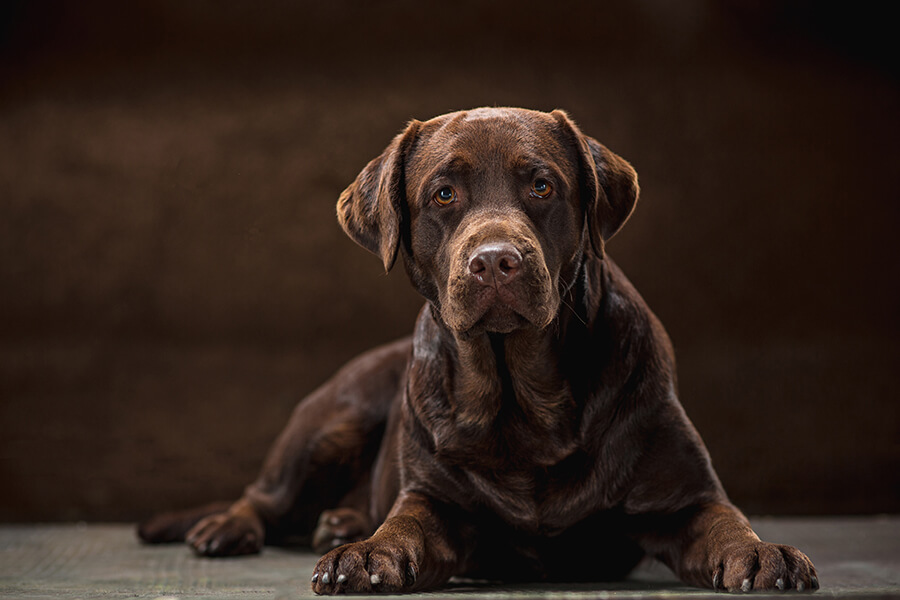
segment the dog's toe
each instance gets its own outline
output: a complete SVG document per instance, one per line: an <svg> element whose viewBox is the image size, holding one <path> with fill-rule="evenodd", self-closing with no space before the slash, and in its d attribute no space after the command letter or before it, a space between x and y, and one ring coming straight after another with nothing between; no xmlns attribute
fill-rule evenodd
<svg viewBox="0 0 900 600"><path fill-rule="evenodd" d="M264 539L264 533L258 530L254 523L249 523L242 519L226 514L221 514L206 518L198 523L186 536L186 541L198 555L211 557L228 556L233 556L257 553L262 549Z"/></svg>
<svg viewBox="0 0 900 600"><path fill-rule="evenodd" d="M338 509L327 510L322 513L315 531L313 535L312 546L315 551L322 554L340 545L365 539L372 533L370 522L367 516L357 510L348 508L336 508Z"/></svg>

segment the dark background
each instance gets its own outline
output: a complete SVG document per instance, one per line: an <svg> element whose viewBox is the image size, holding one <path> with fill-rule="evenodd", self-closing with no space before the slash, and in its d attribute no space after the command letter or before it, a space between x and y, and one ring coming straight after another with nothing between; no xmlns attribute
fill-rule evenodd
<svg viewBox="0 0 900 600"><path fill-rule="evenodd" d="M0 500L0 520L135 519L154 511L239 495L296 402L353 354L409 332L421 300L410 290L400 269L385 277L378 261L343 236L333 214L337 195L409 120L482 104L567 109L583 129L632 162L641 176L642 194L635 215L608 248L668 328L678 352L682 401L706 440L727 490L749 513L823 513L900 512L900 348L897 229L900 218L900 90L890 3L776 1L498 2L245 2L6 2L0 16Z"/></svg>

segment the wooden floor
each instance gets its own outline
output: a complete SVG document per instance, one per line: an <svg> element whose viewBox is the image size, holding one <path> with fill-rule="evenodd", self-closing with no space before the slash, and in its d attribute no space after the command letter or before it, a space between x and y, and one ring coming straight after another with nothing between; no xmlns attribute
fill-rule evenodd
<svg viewBox="0 0 900 600"><path fill-rule="evenodd" d="M302 549L266 548L262 555L233 559L197 559L184 545L144 546L135 539L133 526L124 524L60 524L52 525L0 525L0 598L186 598L291 599L312 597L308 581L317 556ZM753 521L762 539L795 545L806 551L817 567L822 588L816 596L868 598L900 597L900 516L855 518L758 518ZM642 565L627 581L618 584L501 586L460 582L426 597L481 598L558 598L581 599L618 597L667 598L713 596L712 592L685 587L677 582L666 568L652 562Z"/></svg>

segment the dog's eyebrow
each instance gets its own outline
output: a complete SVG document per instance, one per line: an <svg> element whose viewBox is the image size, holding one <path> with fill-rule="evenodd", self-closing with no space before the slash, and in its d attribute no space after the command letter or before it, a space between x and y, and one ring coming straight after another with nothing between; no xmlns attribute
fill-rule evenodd
<svg viewBox="0 0 900 600"><path fill-rule="evenodd" d="M463 156L457 155L452 155L435 167L431 174L431 180L443 176L447 176L465 174L472 172L474 168L471 162Z"/></svg>
<svg viewBox="0 0 900 600"><path fill-rule="evenodd" d="M519 155L511 160L508 167L511 171L527 178L538 174L551 173L558 174L562 172L558 165L555 161L542 159L535 156L525 155Z"/></svg>
<svg viewBox="0 0 900 600"><path fill-rule="evenodd" d="M536 157L519 155L512 159L509 163L509 169L516 172L522 172L542 170L546 168L546 162L537 159Z"/></svg>

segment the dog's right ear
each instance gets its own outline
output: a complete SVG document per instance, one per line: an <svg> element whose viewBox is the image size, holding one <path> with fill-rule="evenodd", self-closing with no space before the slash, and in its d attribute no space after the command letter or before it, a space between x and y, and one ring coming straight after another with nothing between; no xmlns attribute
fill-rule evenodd
<svg viewBox="0 0 900 600"><path fill-rule="evenodd" d="M337 205L338 219L343 229L351 239L381 258L386 272L390 270L396 260L404 211L403 206L406 201L404 166L406 154L417 137L421 122L414 120L407 127L405 131L397 136L381 155L368 163L352 184L345 189L340 196Z"/></svg>

